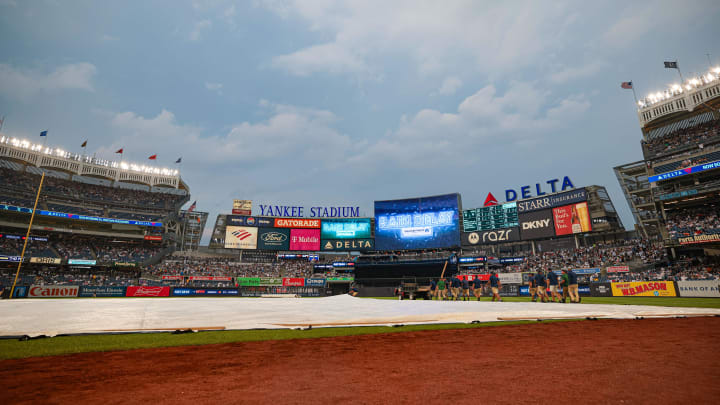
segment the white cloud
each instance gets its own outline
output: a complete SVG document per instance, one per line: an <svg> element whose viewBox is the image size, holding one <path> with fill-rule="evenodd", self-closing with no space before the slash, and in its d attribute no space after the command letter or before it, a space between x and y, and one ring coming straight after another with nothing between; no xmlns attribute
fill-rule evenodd
<svg viewBox="0 0 720 405"><path fill-rule="evenodd" d="M295 75L302 76L306 76L313 73L322 72L326 72L335 74L348 72L357 73L362 73L367 71L367 67L364 62L362 57L352 53L347 49L335 43L328 43L326 44L316 45L302 49L293 53L274 57L272 63L274 67L281 68Z"/></svg>
<svg viewBox="0 0 720 405"><path fill-rule="evenodd" d="M199 41L201 37L203 31L207 30L212 26L212 22L207 19L195 22L194 28L189 37L191 41Z"/></svg>
<svg viewBox="0 0 720 405"><path fill-rule="evenodd" d="M27 100L42 92L49 92L69 89L82 90L92 92L94 89L91 82L97 70L94 64L84 63L69 64L60 66L50 73L44 73L37 70L19 69L6 64L0 64L0 92L22 100Z"/></svg>
<svg viewBox="0 0 720 405"><path fill-rule="evenodd" d="M502 94L492 85L488 85L462 101L455 112L448 113L426 108L411 116L402 118L396 130L369 146L363 153L350 159L355 164L371 167L371 162L390 162L401 167L429 169L431 162L442 162L446 165L459 165L463 163L457 160L458 147L462 147L464 155L493 144L509 144L515 146L527 146L535 143L540 139L547 139L549 132L568 125L590 108L590 102L582 95L575 95L559 100L552 100L549 93L540 90L530 83L514 82Z"/></svg>
<svg viewBox="0 0 720 405"><path fill-rule="evenodd" d="M599 73L608 66L604 61L598 60L596 61L592 61L584 65L572 67L566 66L550 74L549 79L554 83L564 83L575 80L591 77Z"/></svg>
<svg viewBox="0 0 720 405"><path fill-rule="evenodd" d="M455 77L448 77L444 79L444 80L440 88L439 87L438 93L442 95L449 95L453 94L462 86L462 82L459 78Z"/></svg>
<svg viewBox="0 0 720 405"><path fill-rule="evenodd" d="M207 90L216 92L218 95L222 95L222 91L223 85L224 84L218 83L205 82L205 87Z"/></svg>
<svg viewBox="0 0 720 405"><path fill-rule="evenodd" d="M458 65L481 71L505 71L534 62L563 36L570 13L562 7L552 7L532 1L516 2L510 6L500 3L483 3L483 7L473 7L465 2L442 2L411 0L388 2L378 0L335 2L330 1L314 2L295 1L279 2L275 0L261 3L268 9L285 18L296 17L307 21L310 30L333 36L333 41L309 46L275 58L273 65L298 75L322 72L358 74L383 63L377 59L383 56L409 56L421 74L429 74L457 69Z"/></svg>

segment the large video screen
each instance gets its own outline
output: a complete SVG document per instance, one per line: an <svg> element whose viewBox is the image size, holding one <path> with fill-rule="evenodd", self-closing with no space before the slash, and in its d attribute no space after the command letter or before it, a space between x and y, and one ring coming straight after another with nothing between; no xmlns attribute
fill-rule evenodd
<svg viewBox="0 0 720 405"><path fill-rule="evenodd" d="M370 218L357 218L355 219L323 219L321 222L321 237L323 240L330 239L367 239L372 237L371 232L371 222Z"/></svg>
<svg viewBox="0 0 720 405"><path fill-rule="evenodd" d="M556 236L558 236L588 232L592 231L587 202L582 202L561 207L553 208L553 216Z"/></svg>
<svg viewBox="0 0 720 405"><path fill-rule="evenodd" d="M463 228L465 232L469 232L482 231L514 227L518 226L517 202L511 202L500 205L477 208L463 211Z"/></svg>
<svg viewBox="0 0 720 405"><path fill-rule="evenodd" d="M460 201L459 193L445 195L398 200L382 201L376 201L374 205L375 211L375 246L377 250L406 250L455 247L460 245L459 213Z"/></svg>

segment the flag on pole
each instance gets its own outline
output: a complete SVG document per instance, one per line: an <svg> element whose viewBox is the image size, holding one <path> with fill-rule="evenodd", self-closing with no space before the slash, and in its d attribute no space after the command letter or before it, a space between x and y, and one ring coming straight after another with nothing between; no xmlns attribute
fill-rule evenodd
<svg viewBox="0 0 720 405"><path fill-rule="evenodd" d="M123 154L123 148L120 149L115 152L117 154Z"/></svg>
<svg viewBox="0 0 720 405"><path fill-rule="evenodd" d="M85 140L81 145L82 148L85 148L87 145L87 140Z"/></svg>
<svg viewBox="0 0 720 405"><path fill-rule="evenodd" d="M0 117L0 130L2 130L2 128L4 121L5 117L4 115L1 119Z"/></svg>
<svg viewBox="0 0 720 405"><path fill-rule="evenodd" d="M630 82L622 82L621 84L621 88L626 89L633 89L633 86L632 81L628 81Z"/></svg>
<svg viewBox="0 0 720 405"><path fill-rule="evenodd" d="M182 159L182 157L180 157L174 162L177 164L181 163Z"/></svg>
<svg viewBox="0 0 720 405"><path fill-rule="evenodd" d="M196 201L194 201L192 205L189 207L188 212L193 212L195 210L196 206Z"/></svg>
<svg viewBox="0 0 720 405"><path fill-rule="evenodd" d="M665 61L664 63L664 67L667 68L671 68L678 69L678 66L677 61Z"/></svg>
<svg viewBox="0 0 720 405"><path fill-rule="evenodd" d="M152 155L147 159L152 160L156 160L157 156L156 154Z"/></svg>
<svg viewBox="0 0 720 405"><path fill-rule="evenodd" d="M47 130L40 132L40 137L45 137L47 136L48 130Z"/></svg>

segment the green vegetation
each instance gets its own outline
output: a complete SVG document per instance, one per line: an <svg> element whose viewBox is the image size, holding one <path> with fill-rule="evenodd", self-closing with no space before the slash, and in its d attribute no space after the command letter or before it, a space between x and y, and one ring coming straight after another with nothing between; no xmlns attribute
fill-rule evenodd
<svg viewBox="0 0 720 405"><path fill-rule="evenodd" d="M201 332L184 334L157 333L63 336L51 338L22 341L11 339L0 340L0 359L7 359L59 355L76 353L179 346L215 344L239 342L332 337L386 333L396 333L429 330L463 329L533 323L537 321L514 321L510 322L497 322L474 324L446 324L412 325L397 327L380 326L360 327L343 327L319 328L300 330L294 329L226 331Z"/></svg>
<svg viewBox="0 0 720 405"><path fill-rule="evenodd" d="M0 340L0 359L7 359L58 355L87 352L124 350L148 348L255 341L331 337L430 330L460 329L533 323L537 321L515 321L511 322L495 322L476 324L445 324L411 325L399 327L352 327L318 328L307 330L292 330L288 329L205 332L188 334L154 333L130 334L66 336L26 341L20 341L13 339ZM657 306L680 307L720 308L720 299L709 298L601 297L583 297L582 304L651 305ZM530 298L520 297L504 297L504 302L528 302ZM490 302L490 297L483 297L482 302ZM472 305L475 300L467 304Z"/></svg>

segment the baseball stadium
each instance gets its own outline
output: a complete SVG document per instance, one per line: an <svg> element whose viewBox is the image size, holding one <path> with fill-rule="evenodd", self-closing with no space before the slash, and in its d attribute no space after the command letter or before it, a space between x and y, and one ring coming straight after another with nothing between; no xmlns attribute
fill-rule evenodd
<svg viewBox="0 0 720 405"><path fill-rule="evenodd" d="M720 67L711 67L634 102L639 128L627 128L628 137L636 136L636 161L617 165L608 157L607 171L617 177L617 184L581 184L570 168L545 179L541 173L522 185L488 192L483 204L465 204L462 190L440 193L430 185L425 196L403 191L403 181L393 185L401 196L365 189L372 206L330 200L314 205L268 201L248 192L228 198L219 210L202 210L210 196L197 192L179 158L172 167L127 160L119 147L113 160L95 156L81 146L48 138L22 137L0 130L0 403L371 403L414 402L507 403L556 401L562 403L709 403L720 394L720 167ZM634 224L624 223L618 207L628 205ZM625 200L611 199L608 187L620 187ZM633 82L623 82L616 91L635 90ZM665 62L665 68L679 70L677 62Z"/></svg>

